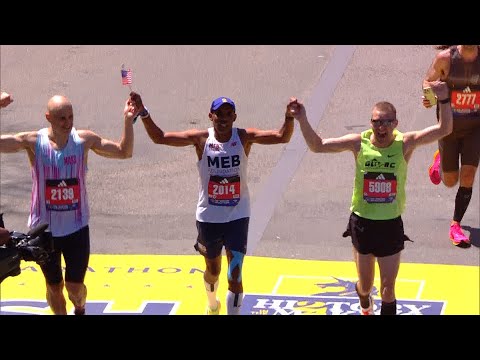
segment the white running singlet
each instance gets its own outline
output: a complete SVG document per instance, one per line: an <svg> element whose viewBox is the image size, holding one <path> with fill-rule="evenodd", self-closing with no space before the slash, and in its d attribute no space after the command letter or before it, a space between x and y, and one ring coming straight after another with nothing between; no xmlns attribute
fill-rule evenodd
<svg viewBox="0 0 480 360"><path fill-rule="evenodd" d="M196 214L196 219L201 222L220 223L224 223L243 218L250 217L250 199L247 181L247 172L248 158L245 153L243 146L239 137L237 128L232 128L232 135L228 142L223 143L219 142L215 139L213 127L208 129L209 138L206 141L203 152L202 159L197 162L197 166L199 173L199 197Z"/></svg>

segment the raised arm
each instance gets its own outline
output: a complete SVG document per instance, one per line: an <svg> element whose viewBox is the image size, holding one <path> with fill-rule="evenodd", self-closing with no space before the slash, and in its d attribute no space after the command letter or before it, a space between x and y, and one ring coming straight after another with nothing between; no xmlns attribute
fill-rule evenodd
<svg viewBox="0 0 480 360"><path fill-rule="evenodd" d="M21 132L14 135L0 135L0 153L13 153L25 150L34 152L34 146L36 141L37 133L35 132Z"/></svg>
<svg viewBox="0 0 480 360"><path fill-rule="evenodd" d="M423 81L423 86L425 87L429 86L428 83L433 81L440 80L444 80L447 75L449 71L450 57L450 49L446 49L441 51L437 53L434 59L427 72Z"/></svg>
<svg viewBox="0 0 480 360"><path fill-rule="evenodd" d="M285 115L285 119L280 128L276 130L262 130L255 128L249 128L245 129L244 137L244 141L246 145L252 144L254 143L267 145L271 144L288 143L290 140L293 133L294 127L294 119L291 108L293 104L295 104L297 100L295 98L291 98L287 105Z"/></svg>
<svg viewBox="0 0 480 360"><path fill-rule="evenodd" d="M104 157L111 158L124 159L131 158L133 154L133 144L134 140L133 125L134 116L138 113L138 110L131 98L126 100L124 111L124 128L121 140L118 142L103 138L92 131L88 130L79 130L79 136L85 140L85 145L87 148L92 150L97 154Z"/></svg>
<svg viewBox="0 0 480 360"><path fill-rule="evenodd" d="M404 152L407 159L417 146L428 144L438 140L439 139L450 134L453 129L453 117L450 103L449 90L446 83L441 81L435 81L426 83L433 89L438 99L439 111L439 120L437 124L428 127L422 130L404 133Z"/></svg>
<svg viewBox="0 0 480 360"><path fill-rule="evenodd" d="M360 145L360 134L349 134L336 138L322 139L314 130L308 120L305 107L301 101L297 101L292 110L295 119L299 122L301 131L310 150L315 153L330 153L346 151L351 151L355 154L359 151Z"/></svg>
<svg viewBox="0 0 480 360"><path fill-rule="evenodd" d="M174 132L164 132L150 119L142 119L148 134L152 140L156 144L161 144L170 146L181 147L192 145L196 146L200 146L201 140L208 137L208 131L204 130L191 129L189 130Z"/></svg>
<svg viewBox="0 0 480 360"><path fill-rule="evenodd" d="M141 97L138 93L132 92L131 96L133 100L143 116L141 116L143 124L149 136L153 143L180 147L185 146L194 145L198 148L200 148L202 140L208 137L208 130L198 130L194 129L177 132L165 132L155 124L150 114L143 104Z"/></svg>
<svg viewBox="0 0 480 360"><path fill-rule="evenodd" d="M433 81L440 80L444 80L447 76L449 71L450 63L450 49L439 51L436 55L426 74L422 84L423 88L429 87L429 83ZM423 95L422 97L422 103L425 108L429 108L433 106Z"/></svg>

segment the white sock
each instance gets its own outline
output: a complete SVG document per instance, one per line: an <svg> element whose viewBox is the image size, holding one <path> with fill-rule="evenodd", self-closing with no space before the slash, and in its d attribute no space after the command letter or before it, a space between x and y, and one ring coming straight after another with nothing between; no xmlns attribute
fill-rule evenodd
<svg viewBox="0 0 480 360"><path fill-rule="evenodd" d="M204 280L204 283L206 291L208 303L208 306L213 310L217 308L217 300L216 295L219 283L218 279L213 286Z"/></svg>
<svg viewBox="0 0 480 360"><path fill-rule="evenodd" d="M235 294L229 290L228 289L226 298L227 312L228 315L240 315L240 313L243 297L243 293Z"/></svg>

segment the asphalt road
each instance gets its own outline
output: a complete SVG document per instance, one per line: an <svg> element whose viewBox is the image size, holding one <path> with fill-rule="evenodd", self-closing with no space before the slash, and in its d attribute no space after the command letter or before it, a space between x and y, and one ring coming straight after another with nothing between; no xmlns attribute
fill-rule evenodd
<svg viewBox="0 0 480 360"><path fill-rule="evenodd" d="M37 129L48 125L44 116L48 99L55 94L65 94L74 104L74 125L78 128L88 128L107 138L117 139L121 136L123 106L130 88L121 85L120 68L123 63L133 71L133 88L141 94L156 123L166 131L209 127L208 110L213 97L229 96L237 103L237 127L277 128L281 125L286 104L291 95L305 101L311 123L327 137L362 131L368 127L372 105L385 99L396 105L400 131L421 129L436 121L434 111L424 109L421 103L421 81L436 52L431 45L393 46L259 46L219 46L146 46L67 46L10 46L0 46L0 68L1 88L14 96L14 103L0 112L1 134ZM91 210L92 254L195 254L193 246L196 237L195 210L198 195L195 151L193 147L177 148L152 144L140 122L135 125L134 157L128 160L105 159L91 152L89 159L88 187ZM341 236L348 219L354 172L354 161L350 153L332 154L314 154L308 151L297 125L290 144L269 146L254 145L249 158L249 176L252 201L252 215L249 255L269 257L322 260L352 260L351 243ZM456 248L448 240L448 230L453 211L456 190L430 184L427 172L436 143L417 149L410 161L407 191L407 207L403 216L407 233L415 243L407 243L402 256L405 262L472 265L480 265L480 222L478 173L471 203L462 223L474 246L467 249ZM2 154L0 160L0 208L8 228L25 231L30 203L31 177L26 152Z"/></svg>

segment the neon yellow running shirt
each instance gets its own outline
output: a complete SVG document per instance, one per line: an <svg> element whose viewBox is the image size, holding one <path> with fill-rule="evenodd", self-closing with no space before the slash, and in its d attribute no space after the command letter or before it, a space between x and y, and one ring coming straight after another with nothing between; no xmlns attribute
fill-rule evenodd
<svg viewBox="0 0 480 360"><path fill-rule="evenodd" d="M393 133L395 137L394 141L388 148L378 148L371 143L370 138L373 130L369 129L361 133L361 148L357 156L356 163L356 172L354 182L354 186L350 210L359 216L363 218L374 220L386 220L393 219L401 215L404 210L406 197L405 188L407 172L407 163L404 158L403 153L403 134L395 129Z"/></svg>

